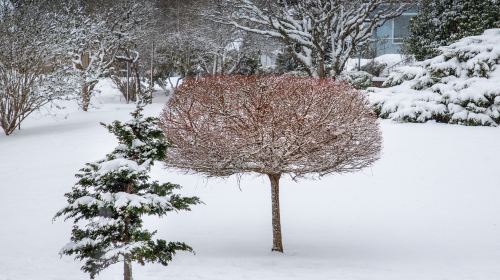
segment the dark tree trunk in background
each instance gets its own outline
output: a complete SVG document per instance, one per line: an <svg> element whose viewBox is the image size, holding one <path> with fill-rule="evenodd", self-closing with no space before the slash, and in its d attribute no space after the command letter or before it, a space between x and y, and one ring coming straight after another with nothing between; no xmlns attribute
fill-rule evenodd
<svg viewBox="0 0 500 280"><path fill-rule="evenodd" d="M90 104L90 98L91 98L90 94L91 94L89 86L85 84L82 88L82 110L85 112L87 112Z"/></svg>
<svg viewBox="0 0 500 280"><path fill-rule="evenodd" d="M272 209L272 218L273 240L273 244L272 251L283 252L282 237L281 228L280 215L279 192L279 181L282 174L268 174L271 184Z"/></svg>
<svg viewBox="0 0 500 280"><path fill-rule="evenodd" d="M325 64L323 58L320 58L318 62L318 77L321 78L325 78L327 77L327 73L325 68Z"/></svg>
<svg viewBox="0 0 500 280"><path fill-rule="evenodd" d="M82 89L81 95L82 101L82 108L84 112L87 112L89 107L90 103L92 88L87 82L84 82ZM81 55L81 65L78 66L81 71L85 72L90 66L91 59L90 57L90 53L88 52L83 52Z"/></svg>

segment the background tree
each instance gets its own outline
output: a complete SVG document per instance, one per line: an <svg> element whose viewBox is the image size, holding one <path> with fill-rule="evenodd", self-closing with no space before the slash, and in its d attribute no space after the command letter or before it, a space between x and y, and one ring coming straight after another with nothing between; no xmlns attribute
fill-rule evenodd
<svg viewBox="0 0 500 280"><path fill-rule="evenodd" d="M372 36L375 29L391 19L400 15L410 6L409 1L381 0L322 0L288 1L226 0L226 6L229 13L215 13L217 16L210 16L217 21L229 24L245 31L281 39L297 61L303 65L305 70L312 76L325 77L330 73L335 77L341 73L349 57L355 53L356 46L365 44Z"/></svg>
<svg viewBox="0 0 500 280"><path fill-rule="evenodd" d="M62 31L56 20L56 14L53 10L54 7L50 1L29 1L12 4L7 1L1 0L0 5L0 62L0 126L8 136L32 113L48 103L67 94L71 88L67 78L69 67L61 61L66 49L63 48Z"/></svg>
<svg viewBox="0 0 500 280"><path fill-rule="evenodd" d="M169 167L198 172L211 176L223 176L251 172L266 175L271 181L272 201L273 251L283 252L281 233L279 202L279 181L282 175L288 174L295 178L300 178L309 175L323 176L329 174L355 171L371 165L378 158L381 146L381 136L377 121L365 97L347 84L310 78L237 76L217 76L185 81L169 101L162 114L162 124L166 137L173 145L168 151L166 163Z"/></svg>
<svg viewBox="0 0 500 280"><path fill-rule="evenodd" d="M406 54L413 55L418 60L425 60L437 56L439 52L438 48L442 46L446 46L465 37L482 34L484 30L491 28L500 28L500 13L499 2L494 0L421 0L419 7L419 14L411 19L410 24L410 35L404 42L404 50Z"/></svg>
<svg viewBox="0 0 500 280"><path fill-rule="evenodd" d="M119 90L123 95L127 103L131 101L135 102L142 97L146 96L150 96L151 90L151 82L148 86L143 83L145 82L141 73L140 55L139 52L131 48L125 47L121 47L115 58L114 65L111 72L111 79Z"/></svg>
<svg viewBox="0 0 500 280"><path fill-rule="evenodd" d="M154 82L166 90L169 83L172 88L178 87L176 82L169 79L176 76L182 78L190 76L194 76L201 72L201 66L207 58L210 51L209 47L210 43L206 39L208 34L215 33L206 31L197 12L197 5L203 6L206 1L180 0L175 0L171 1L157 1L158 8L155 12L155 23L148 29L146 37L149 42L149 46L142 44L143 49L148 49L151 54L152 44L154 41L154 60L152 56L145 60L154 64L153 75Z"/></svg>
<svg viewBox="0 0 500 280"><path fill-rule="evenodd" d="M110 75L115 70L122 76L122 69L114 69L118 57L123 61L131 60L131 53L138 53L135 47L142 29L150 19L155 7L151 1L144 1L140 4L132 0L109 1L111 2L76 1L64 4L67 11L66 21L69 47L77 79L82 110L88 110L95 86L99 80ZM137 69L139 56L134 56L134 64L132 68ZM137 87L141 83L136 83Z"/></svg>
<svg viewBox="0 0 500 280"><path fill-rule="evenodd" d="M149 172L155 160L164 160L168 145L158 124L158 119L150 117L144 118L141 113L143 105L139 105L137 109L132 113L133 119L126 123L116 122L104 126L119 139L119 146L103 160L88 164L76 175L79 179L72 191L66 194L68 205L58 212L55 216L74 220L71 241L61 250L61 254L76 255L77 259L86 261L82 268L93 278L101 271L111 265L120 262L124 262L124 280L132 280L132 262L136 261L143 265L147 262L157 262L167 266L176 251L192 251L191 247L183 243L152 239L156 232L144 229L142 219L146 215L163 216L172 211L190 210L190 206L200 203L197 197L183 197L172 192L180 186L169 183L160 183L150 180Z"/></svg>
<svg viewBox="0 0 500 280"><path fill-rule="evenodd" d="M171 77L176 76L182 78L200 75L214 75L239 73L244 74L256 73L260 65L260 58L259 51L263 46L257 43L254 36L234 27L207 20L202 14L209 10L216 10L220 12L225 6L220 5L220 1L171 1L159 3L160 19L162 23L155 26L157 30L156 41L157 50L155 60L157 65L156 82L161 85ZM177 87L176 83L171 83L172 88Z"/></svg>

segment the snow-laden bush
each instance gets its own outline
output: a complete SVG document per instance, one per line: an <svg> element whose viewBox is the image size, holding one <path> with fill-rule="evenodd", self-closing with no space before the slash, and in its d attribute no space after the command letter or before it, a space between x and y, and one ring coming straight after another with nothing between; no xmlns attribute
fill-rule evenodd
<svg viewBox="0 0 500 280"><path fill-rule="evenodd" d="M295 70L283 74L283 76L292 77L301 77L306 78L304 77L309 77L309 74L305 71L299 70Z"/></svg>
<svg viewBox="0 0 500 280"><path fill-rule="evenodd" d="M372 85L373 75L367 72L363 71L349 71L342 73L339 78L339 80L347 81L348 82L354 87L357 89L365 89L371 86Z"/></svg>
<svg viewBox="0 0 500 280"><path fill-rule="evenodd" d="M500 29L491 29L486 31L481 35L464 38L453 44L441 48L442 54L431 59L398 69L392 74L384 84L387 88L380 89L370 88L371 94L370 99L380 117L406 122L425 122L429 120L467 125L497 126L500 122Z"/></svg>
<svg viewBox="0 0 500 280"><path fill-rule="evenodd" d="M388 64L386 63L382 63L375 60L373 60L368 63L360 67L360 70L369 73L370 75L378 77L381 76L382 72L387 68Z"/></svg>

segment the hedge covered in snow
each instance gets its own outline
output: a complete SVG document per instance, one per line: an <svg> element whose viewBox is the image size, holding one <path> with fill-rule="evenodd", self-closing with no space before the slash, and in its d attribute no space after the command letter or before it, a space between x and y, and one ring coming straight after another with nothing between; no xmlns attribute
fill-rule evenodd
<svg viewBox="0 0 500 280"><path fill-rule="evenodd" d="M371 86L372 85L373 75L367 72L363 71L346 71L340 75L339 80L346 81L350 83L351 85L357 89L365 89Z"/></svg>
<svg viewBox="0 0 500 280"><path fill-rule="evenodd" d="M440 48L441 55L422 62L418 62L411 66L402 67L395 70L384 84L388 88L369 88L370 100L380 117L403 122L425 122L431 120L442 122L467 125L473 125L496 126L500 124L500 29L491 29L485 31L482 35L463 38L457 42L448 46Z"/></svg>

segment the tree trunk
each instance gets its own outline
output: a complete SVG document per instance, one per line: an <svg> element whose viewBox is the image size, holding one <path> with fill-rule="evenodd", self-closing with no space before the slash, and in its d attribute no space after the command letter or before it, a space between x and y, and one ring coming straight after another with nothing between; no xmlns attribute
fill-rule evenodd
<svg viewBox="0 0 500 280"><path fill-rule="evenodd" d="M85 112L87 112L90 104L90 89L88 85L86 84L84 84L82 88L82 110Z"/></svg>
<svg viewBox="0 0 500 280"><path fill-rule="evenodd" d="M124 255L124 280L133 280L132 275L132 263L130 259L129 255ZM130 235L129 230L130 232L129 226L130 222L130 218L127 216L125 219L125 234L124 243L128 245L130 242ZM129 194L133 193L133 185L134 184L130 183L125 186L125 192Z"/></svg>
<svg viewBox="0 0 500 280"><path fill-rule="evenodd" d="M87 112L90 104L91 92L91 87L88 83L84 82L82 88L82 108L84 112ZM86 70L90 67L91 58L90 57L90 52L83 52L80 59L81 61L80 69L84 80L85 82L85 74Z"/></svg>
<svg viewBox="0 0 500 280"><path fill-rule="evenodd" d="M320 57L318 61L318 77L322 79L325 78L326 78L327 75L325 67L324 59L324 55L320 54Z"/></svg>
<svg viewBox="0 0 500 280"><path fill-rule="evenodd" d="M279 181L282 174L268 174L271 184L272 209L272 218L273 240L273 244L272 251L283 252L282 238L281 229L280 215L279 192Z"/></svg>
<svg viewBox="0 0 500 280"><path fill-rule="evenodd" d="M129 257L125 257L124 264L124 280L133 280L132 275L132 265L130 259L127 258Z"/></svg>

